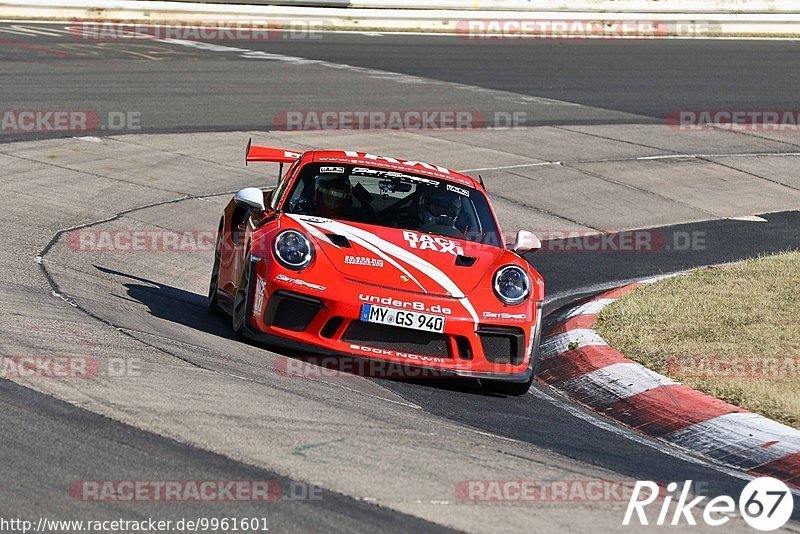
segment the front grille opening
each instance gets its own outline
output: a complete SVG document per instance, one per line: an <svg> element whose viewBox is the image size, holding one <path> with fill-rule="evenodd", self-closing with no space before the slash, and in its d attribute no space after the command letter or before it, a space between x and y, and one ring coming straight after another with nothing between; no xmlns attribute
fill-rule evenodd
<svg viewBox="0 0 800 534"><path fill-rule="evenodd" d="M350 322L341 339L342 341L356 343L378 348L446 358L450 358L448 337L443 334L414 330L388 325L369 323L356 320Z"/></svg>
<svg viewBox="0 0 800 534"><path fill-rule="evenodd" d="M267 325L298 332L305 330L323 307L322 303L315 299L285 291L278 291L269 300L265 314L264 320Z"/></svg>
<svg viewBox="0 0 800 534"><path fill-rule="evenodd" d="M486 360L492 363L517 365L521 364L524 358L524 332L520 329L516 328L494 327L481 327L478 331L478 333Z"/></svg>
<svg viewBox="0 0 800 534"><path fill-rule="evenodd" d="M456 336L456 342L459 354L460 359L467 360L472 360L473 357L471 344L467 338L462 336Z"/></svg>
<svg viewBox="0 0 800 534"><path fill-rule="evenodd" d="M329 319L323 327L320 332L321 336L328 339L333 338L336 332L339 328L343 321L343 317L334 317Z"/></svg>

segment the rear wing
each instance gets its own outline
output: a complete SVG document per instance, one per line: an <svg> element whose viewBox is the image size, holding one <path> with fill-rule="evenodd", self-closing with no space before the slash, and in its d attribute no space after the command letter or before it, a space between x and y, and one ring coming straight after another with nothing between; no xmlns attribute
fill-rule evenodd
<svg viewBox="0 0 800 534"><path fill-rule="evenodd" d="M250 162L261 162L292 163L303 155L301 153L289 151L282 149L260 146L252 146L252 138L247 143L245 163L246 165Z"/></svg>

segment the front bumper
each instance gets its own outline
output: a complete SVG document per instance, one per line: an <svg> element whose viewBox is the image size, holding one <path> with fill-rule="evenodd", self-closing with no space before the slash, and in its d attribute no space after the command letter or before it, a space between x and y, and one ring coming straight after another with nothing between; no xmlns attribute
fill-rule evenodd
<svg viewBox="0 0 800 534"><path fill-rule="evenodd" d="M364 286L356 282L341 280L337 285L335 292L298 284L296 274L293 282L280 281L266 272L256 283L254 276L253 290L263 292L254 295L245 334L256 340L316 355L347 356L392 362L402 365L435 369L447 375L488 380L524 382L530 379L535 370L541 309L534 302L527 303L526 321L496 322L478 322L464 311L458 299L404 292L387 288L372 287L365 291ZM448 309L444 332L439 334L362 322L360 318L361 306L368 297L407 303L411 301L428 309Z"/></svg>

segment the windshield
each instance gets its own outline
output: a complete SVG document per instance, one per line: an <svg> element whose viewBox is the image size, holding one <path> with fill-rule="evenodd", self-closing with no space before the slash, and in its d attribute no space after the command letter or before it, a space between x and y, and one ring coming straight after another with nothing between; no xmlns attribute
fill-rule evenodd
<svg viewBox="0 0 800 534"><path fill-rule="evenodd" d="M453 238L500 245L498 230L484 193L473 188L414 174L355 165L308 164L304 167L286 202L284 212L324 217L441 235Z"/></svg>

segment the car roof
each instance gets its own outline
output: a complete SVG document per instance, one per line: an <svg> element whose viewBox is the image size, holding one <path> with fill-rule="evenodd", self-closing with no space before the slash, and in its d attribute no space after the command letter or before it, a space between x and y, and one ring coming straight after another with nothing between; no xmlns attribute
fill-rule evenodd
<svg viewBox="0 0 800 534"><path fill-rule="evenodd" d="M440 166L418 161L402 160L395 158L374 155L362 152L334 150L326 151L313 151L305 153L303 159L310 158L305 163L332 163L361 165L390 170L399 171L428 176L450 182L482 190L485 190L480 182L469 176Z"/></svg>

